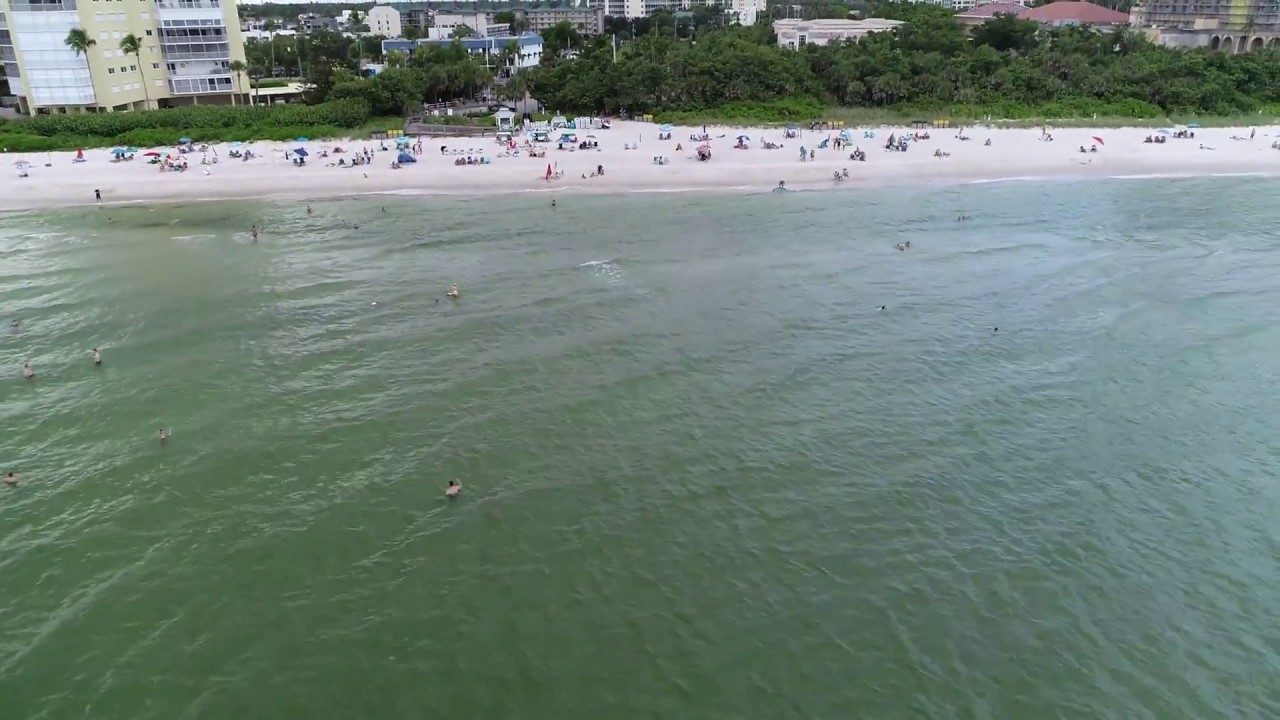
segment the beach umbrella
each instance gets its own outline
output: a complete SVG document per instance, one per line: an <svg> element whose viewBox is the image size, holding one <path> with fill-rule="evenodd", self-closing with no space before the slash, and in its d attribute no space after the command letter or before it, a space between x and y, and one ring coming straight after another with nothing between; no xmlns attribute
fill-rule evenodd
<svg viewBox="0 0 1280 720"><path fill-rule="evenodd" d="M138 149L135 147L126 147L124 151L128 154L134 154L138 152Z"/></svg>
<svg viewBox="0 0 1280 720"><path fill-rule="evenodd" d="M401 136L396 139L396 144L399 146L409 145L411 139L407 136Z"/></svg>
<svg viewBox="0 0 1280 720"><path fill-rule="evenodd" d="M1200 128L1200 124L1196 123L1192 122L1194 123L1189 123L1185 126L1188 128L1196 129Z"/></svg>
<svg viewBox="0 0 1280 720"><path fill-rule="evenodd" d="M23 159L24 160L18 160L13 163L14 167L22 168L23 167L30 167L31 163L28 161Z"/></svg>
<svg viewBox="0 0 1280 720"><path fill-rule="evenodd" d="M192 139L188 137L182 137L177 140L181 144L190 144L192 141Z"/></svg>
<svg viewBox="0 0 1280 720"><path fill-rule="evenodd" d="M122 148L117 147L110 150L110 153L118 157L126 154L126 150Z"/></svg>
<svg viewBox="0 0 1280 720"><path fill-rule="evenodd" d="M546 168L545 179L550 180L553 175L552 165L549 163Z"/></svg>
<svg viewBox="0 0 1280 720"><path fill-rule="evenodd" d="M293 152L300 157L308 157L309 153L303 148L296 148Z"/></svg>
<svg viewBox="0 0 1280 720"><path fill-rule="evenodd" d="M1097 136L1092 136L1092 140L1099 145L1103 145L1105 144L1102 137Z"/></svg>
<svg viewBox="0 0 1280 720"><path fill-rule="evenodd" d="M743 134L738 136L737 135L737 140L741 142L748 142L752 139L747 135Z"/></svg>
<svg viewBox="0 0 1280 720"><path fill-rule="evenodd" d="M162 153L155 151L148 151L150 152L144 153L144 157L161 157Z"/></svg>
<svg viewBox="0 0 1280 720"><path fill-rule="evenodd" d="M410 154L406 152L400 152L396 161L403 164L415 163L416 159Z"/></svg>
<svg viewBox="0 0 1280 720"><path fill-rule="evenodd" d="M1168 135L1172 134L1172 130L1163 128L1156 130L1157 134L1162 135Z"/></svg>
<svg viewBox="0 0 1280 720"><path fill-rule="evenodd" d="M664 124L659 126L659 131L665 133L673 131L673 126L669 124Z"/></svg>
<svg viewBox="0 0 1280 720"><path fill-rule="evenodd" d="M297 137L297 142L302 143L308 142L310 140L306 137L299 137L298 139Z"/></svg>
<svg viewBox="0 0 1280 720"><path fill-rule="evenodd" d="M244 145L244 143L239 141L237 141L229 144L230 149L231 148L235 148L240 147Z"/></svg>

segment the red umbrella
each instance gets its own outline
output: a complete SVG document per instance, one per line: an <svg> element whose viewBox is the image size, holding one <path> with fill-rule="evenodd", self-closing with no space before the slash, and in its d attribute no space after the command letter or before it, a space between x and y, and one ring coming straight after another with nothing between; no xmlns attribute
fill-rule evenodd
<svg viewBox="0 0 1280 720"><path fill-rule="evenodd" d="M154 151L148 151L150 152L144 153L144 157L160 157L161 153Z"/></svg>
<svg viewBox="0 0 1280 720"><path fill-rule="evenodd" d="M1103 138L1097 136L1093 136L1092 139L1094 142L1100 145L1104 145L1105 143L1104 144Z"/></svg>
<svg viewBox="0 0 1280 720"><path fill-rule="evenodd" d="M552 165L549 163L546 170L545 179L550 180L553 175Z"/></svg>

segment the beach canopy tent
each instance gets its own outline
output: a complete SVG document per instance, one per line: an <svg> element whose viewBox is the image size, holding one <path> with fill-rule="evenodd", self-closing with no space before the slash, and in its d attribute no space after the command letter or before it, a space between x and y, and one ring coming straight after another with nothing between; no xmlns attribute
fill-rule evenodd
<svg viewBox="0 0 1280 720"><path fill-rule="evenodd" d="M551 125L552 129L566 127L568 124L567 119L562 115L555 115L551 120Z"/></svg>
<svg viewBox="0 0 1280 720"><path fill-rule="evenodd" d="M563 133L560 137L558 141L560 143L574 143L578 142L576 134L570 133Z"/></svg>
<svg viewBox="0 0 1280 720"><path fill-rule="evenodd" d="M412 155L406 152L400 152L397 158L397 162L403 164L409 164L416 163L416 158Z"/></svg>
<svg viewBox="0 0 1280 720"><path fill-rule="evenodd" d="M845 142L849 142L854 138L851 131L847 129L842 129L839 134L840 139Z"/></svg>

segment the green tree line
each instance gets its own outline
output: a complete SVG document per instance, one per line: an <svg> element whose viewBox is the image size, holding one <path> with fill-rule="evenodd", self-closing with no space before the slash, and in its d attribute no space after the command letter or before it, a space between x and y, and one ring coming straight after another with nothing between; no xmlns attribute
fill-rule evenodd
<svg viewBox="0 0 1280 720"><path fill-rule="evenodd" d="M1240 54L1162 47L1127 29L1100 31L1078 26L1048 28L1009 16L998 16L967 34L947 10L935 6L895 4L879 7L874 14L906 22L892 32L871 34L861 39L793 50L778 47L770 25L691 28L687 38L670 26L639 35L618 49L616 63L610 37L595 37L571 58L546 57L530 79L532 94L549 107L569 112L710 112L728 104L785 102L926 111L966 107L1008 117L1024 117L1047 109L1067 117L1095 113L1135 117L1195 113L1228 115L1280 106L1280 53L1272 50Z"/></svg>

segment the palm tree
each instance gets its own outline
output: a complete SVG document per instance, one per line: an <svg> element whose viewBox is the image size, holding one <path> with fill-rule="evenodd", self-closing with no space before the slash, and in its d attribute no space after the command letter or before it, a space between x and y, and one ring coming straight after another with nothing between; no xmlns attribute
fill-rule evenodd
<svg viewBox="0 0 1280 720"><path fill-rule="evenodd" d="M92 65L89 53L90 49L96 45L96 41L82 28L74 28L69 31L67 36L63 42L66 46L74 51L77 57L83 54L89 68L92 88ZM94 105L96 110L98 104L96 94L96 88L93 88Z"/></svg>
<svg viewBox="0 0 1280 720"><path fill-rule="evenodd" d="M129 55L134 56L142 86L143 86L145 99L145 109L150 109L149 91L140 59L140 53L142 44L139 38L132 34L127 34L120 40L120 49Z"/></svg>
<svg viewBox="0 0 1280 720"><path fill-rule="evenodd" d="M239 95L240 91L240 80L241 74L247 70L247 65L242 60L234 60L230 63L229 68L233 73L235 77L236 89L236 95ZM233 96L233 106L235 103L235 96Z"/></svg>

